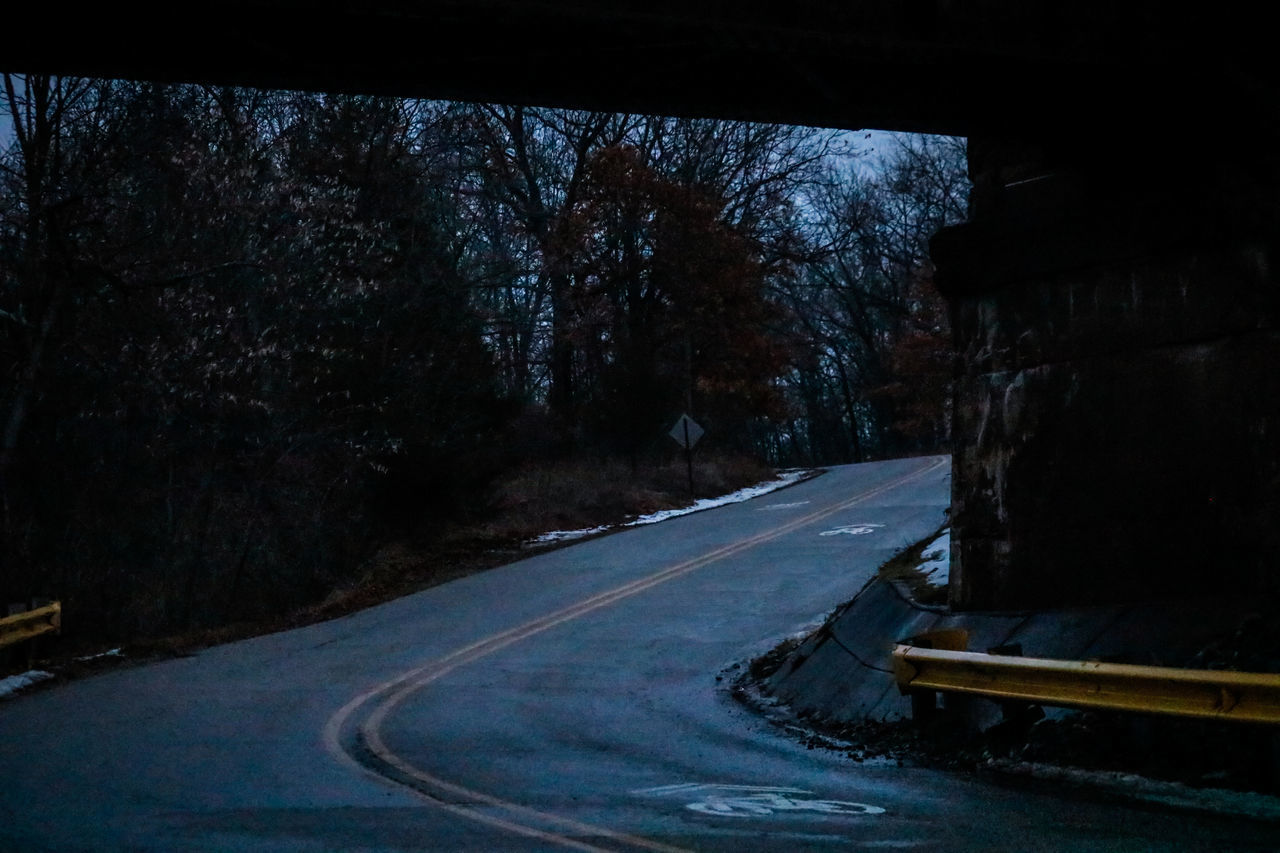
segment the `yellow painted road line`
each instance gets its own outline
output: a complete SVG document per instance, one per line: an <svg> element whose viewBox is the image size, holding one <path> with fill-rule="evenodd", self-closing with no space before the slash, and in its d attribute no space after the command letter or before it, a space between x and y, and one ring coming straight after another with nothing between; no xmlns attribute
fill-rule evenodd
<svg viewBox="0 0 1280 853"><path fill-rule="evenodd" d="M465 818L574 849L603 850L569 837L493 816L470 806L447 802L420 789L380 773L357 760L342 744L342 731L358 710L376 698L384 696L359 728L365 745L377 759L409 778L440 792L504 811L515 818L559 826L572 831L617 842L632 847L669 853L684 853L682 849L527 807L452 783L421 770L386 746L380 731L388 715L415 692L464 665L472 663L516 643L661 584L780 537L931 474L946 464L945 456L896 479L772 529L587 598L542 617L481 639L378 685L353 698L329 719L323 732L324 741L328 751L346 765L376 778L402 785L428 803Z"/></svg>

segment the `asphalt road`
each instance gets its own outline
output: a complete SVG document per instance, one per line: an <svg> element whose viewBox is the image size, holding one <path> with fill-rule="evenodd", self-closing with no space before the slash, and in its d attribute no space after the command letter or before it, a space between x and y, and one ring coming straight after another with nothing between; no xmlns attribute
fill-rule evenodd
<svg viewBox="0 0 1280 853"><path fill-rule="evenodd" d="M1055 789L1020 789L961 774L851 761L837 753L809 749L726 696L716 675L813 623L857 591L889 555L941 527L949 497L946 459L931 458L842 467L814 480L747 502L584 542L319 625L210 649L195 656L124 669L0 703L0 851L651 850L1268 850L1280 847L1280 826L1124 806Z"/></svg>

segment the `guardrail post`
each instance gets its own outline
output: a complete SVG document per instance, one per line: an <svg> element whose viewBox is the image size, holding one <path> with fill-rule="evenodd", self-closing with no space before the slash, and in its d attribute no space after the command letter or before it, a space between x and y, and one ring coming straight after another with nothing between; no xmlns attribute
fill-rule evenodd
<svg viewBox="0 0 1280 853"><path fill-rule="evenodd" d="M6 664L12 665L17 664L26 669L31 669L33 661L33 656L30 642L22 644L20 648L15 647L8 651ZM10 602L6 610L6 616L16 616L27 612L31 609L26 602Z"/></svg>
<svg viewBox="0 0 1280 853"><path fill-rule="evenodd" d="M27 644L28 648L27 667L34 668L36 662L39 658L39 654L48 648L47 644L46 635L40 635L32 638ZM51 636L61 636L61 613L60 608L49 617L49 623L52 627ZM54 599L43 597L31 598L31 607L33 611L49 607L54 604Z"/></svg>
<svg viewBox="0 0 1280 853"><path fill-rule="evenodd" d="M1001 721L987 729L985 733L989 738L993 748L1007 753L1018 745L1025 743L1031 729L1034 725L1045 717L1045 712L1039 705L1031 702L1012 700L996 700L1000 710ZM987 649L987 654L999 657L1022 657L1022 647L1020 643L1008 643Z"/></svg>
<svg viewBox="0 0 1280 853"><path fill-rule="evenodd" d="M968 644L968 632L963 629L946 629L918 635L903 642L919 648L934 648L964 651ZM926 723L936 716L938 709L938 694L935 690L920 688L911 688L904 691L909 696L911 703L911 716L914 722ZM899 673L898 681L901 685L905 681ZM948 696L948 710L954 707Z"/></svg>
<svg viewBox="0 0 1280 853"><path fill-rule="evenodd" d="M1266 740L1266 766L1265 771L1267 788L1274 793L1280 791L1280 732L1270 731L1264 736Z"/></svg>
<svg viewBox="0 0 1280 853"><path fill-rule="evenodd" d="M911 719L918 723L927 723L935 717L937 712L937 692L932 690L913 690L908 694L911 702Z"/></svg>
<svg viewBox="0 0 1280 853"><path fill-rule="evenodd" d="M1014 721L1025 718L1029 710L1035 706L1031 703L1021 701L1003 700L998 702L1003 722ZM1022 657L1022 643L1009 643L989 648L986 653L994 656L1017 657Z"/></svg>
<svg viewBox="0 0 1280 853"><path fill-rule="evenodd" d="M25 644L26 647L12 648L8 654L8 665L17 664L27 669L31 668L32 659L29 644ZM6 610L6 616L15 616L25 613L30 609L27 602L10 602Z"/></svg>

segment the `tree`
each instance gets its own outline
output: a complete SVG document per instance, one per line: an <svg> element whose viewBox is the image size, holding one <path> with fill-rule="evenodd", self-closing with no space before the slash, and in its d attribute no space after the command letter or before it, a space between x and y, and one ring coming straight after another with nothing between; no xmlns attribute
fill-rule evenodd
<svg viewBox="0 0 1280 853"><path fill-rule="evenodd" d="M67 329L88 297L78 237L97 175L89 166L98 140L95 114L99 87L80 79L4 73L2 106L12 126L14 144L0 156L0 374L5 380L0 427L0 551L4 555L0 573L0 585L23 591L31 586L30 557L37 534L23 508L39 502L42 474L36 458L30 453L32 423L39 420L38 404L52 385L50 367L68 341Z"/></svg>
<svg viewBox="0 0 1280 853"><path fill-rule="evenodd" d="M532 282L533 298L520 300L537 309L549 308L549 341L547 345L548 404L569 428L574 427L574 369L575 351L571 332L575 282L572 276L574 253L581 236L570 213L578 199L590 155L600 148L621 141L631 121L627 116L586 112L527 109L523 107L477 106L475 120L478 142L483 146L482 177L484 187L502 201L537 251L540 266Z"/></svg>
<svg viewBox="0 0 1280 853"><path fill-rule="evenodd" d="M841 461L922 449L922 441L934 449L946 438L935 432L926 440L919 433L922 413L916 411L914 428L901 421L896 408L920 388L934 388L933 373L927 382L921 371L927 363L949 375L949 334L938 298L928 285L932 273L927 241L940 227L963 220L968 187L963 140L903 136L874 171L859 169L855 163L835 161L829 181L808 198L807 257L799 272L784 288L806 354L793 371L791 384L806 430L791 430L795 451L802 460L817 461L834 452ZM908 368L916 373L910 385L898 374ZM795 443L796 435L806 436L802 446Z"/></svg>
<svg viewBox="0 0 1280 853"><path fill-rule="evenodd" d="M483 485L482 448L505 414L471 301L457 200L441 177L439 112L411 101L322 97L219 88L115 83L90 87L92 112L67 125L57 144L68 156L67 202L41 202L46 218L32 226L26 184L11 178L42 175L31 147L6 160L6 312L13 314L6 349L39 369L40 386L5 401L27 426L5 465L10 508L7 593L59 591L81 625L97 620L122 634L168 630L285 609L329 589L388 521L415 522L428 505L455 506ZM42 353L18 332L46 293L62 295ZM27 271L41 244L50 246L40 278Z"/></svg>
<svg viewBox="0 0 1280 853"><path fill-rule="evenodd" d="M675 183L654 170L635 147L623 145L603 149L592 161L576 215L586 236L576 278L583 283L577 313L576 341L587 357L583 380L603 433L633 456L662 433L660 426L684 409L697 411L729 441L752 417L767 416L774 401L771 384L785 362L773 333L775 307L767 298L763 270L751 244L721 219L723 200L705 194L705 189Z"/></svg>
<svg viewBox="0 0 1280 853"><path fill-rule="evenodd" d="M486 482L500 468L576 449L639 458L664 444L665 425L686 410L709 427L708 442L766 453L775 461L835 461L933 446L946 430L933 411L944 390L944 317L928 287L927 237L960 215L965 180L952 142L907 140L876 178L854 171L837 133L755 124L213 87L9 76L2 97L15 129L14 146L0 154L0 440L3 559L0 595L60 594L74 623L119 636L163 632L278 612L325 595L381 537L430 529L435 519L481 509ZM519 450L504 451L498 435L524 438Z"/></svg>

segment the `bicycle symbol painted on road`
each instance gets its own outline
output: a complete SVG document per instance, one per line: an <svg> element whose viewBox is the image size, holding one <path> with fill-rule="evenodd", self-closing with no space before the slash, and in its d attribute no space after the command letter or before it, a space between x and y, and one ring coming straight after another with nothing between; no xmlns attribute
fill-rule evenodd
<svg viewBox="0 0 1280 853"><path fill-rule="evenodd" d="M883 814L886 809L869 804L830 799L811 799L812 791L796 788L732 785L695 784L691 783L639 790L631 793L644 796L684 796L697 795L699 799L686 803L685 808L702 814L730 817L762 817L791 812L808 812L823 815L858 816Z"/></svg>
<svg viewBox="0 0 1280 853"><path fill-rule="evenodd" d="M884 527L884 524L874 523L864 523L860 524L855 524L838 527L822 532L820 536L830 536L846 534L849 535L865 535L875 532L876 529Z"/></svg>

